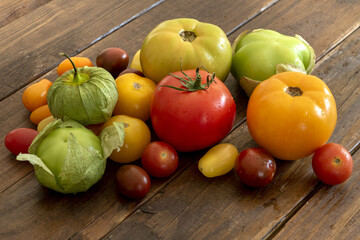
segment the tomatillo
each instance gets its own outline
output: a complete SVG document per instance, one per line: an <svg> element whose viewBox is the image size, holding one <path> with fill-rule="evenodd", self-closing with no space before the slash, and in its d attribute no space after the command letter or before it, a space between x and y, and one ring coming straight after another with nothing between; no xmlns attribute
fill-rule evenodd
<svg viewBox="0 0 360 240"><path fill-rule="evenodd" d="M101 179L104 173L107 159L114 149L120 150L124 142L124 123L116 123L102 130L99 137L76 121L70 120L65 121L55 120L44 128L35 138L29 148L29 154L19 154L16 159L20 161L28 161L34 166L35 174L40 184L55 191L63 193L75 193L87 191L93 185Z"/></svg>
<svg viewBox="0 0 360 240"><path fill-rule="evenodd" d="M237 37L232 46L233 50L233 54L231 72L235 79L240 82L240 84L248 96L250 96L255 87L262 81L278 73L288 71L295 71L310 74L314 67L315 63L315 54L313 49L300 35L290 36L284 35L272 30L262 29L257 29L250 32L248 31L243 32Z"/></svg>

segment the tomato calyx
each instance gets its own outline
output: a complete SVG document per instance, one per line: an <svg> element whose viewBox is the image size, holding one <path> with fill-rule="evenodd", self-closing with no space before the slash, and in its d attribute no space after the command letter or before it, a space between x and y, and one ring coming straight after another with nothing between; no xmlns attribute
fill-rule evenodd
<svg viewBox="0 0 360 240"><path fill-rule="evenodd" d="M304 93L303 92L299 87L287 87L285 91L288 94L293 97L300 96Z"/></svg>
<svg viewBox="0 0 360 240"><path fill-rule="evenodd" d="M210 85L214 82L216 83L215 78L215 73L207 75L206 79L206 83L204 84L201 83L202 79L202 77L200 73L199 72L199 66L196 70L196 77L191 77L186 74L182 69L180 70L184 77L180 77L180 76L170 73L168 74L180 80L180 83L186 88L179 88L174 86L166 85L162 85L159 87L167 87L182 91L192 92L200 90L204 90L208 89ZM203 68L209 73L204 66Z"/></svg>

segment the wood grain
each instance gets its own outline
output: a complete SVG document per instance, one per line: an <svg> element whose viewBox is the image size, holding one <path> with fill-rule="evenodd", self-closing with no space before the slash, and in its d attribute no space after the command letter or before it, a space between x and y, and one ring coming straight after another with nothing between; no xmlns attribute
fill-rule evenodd
<svg viewBox="0 0 360 240"><path fill-rule="evenodd" d="M0 77L2 86L0 89L0 101L12 94L19 89L56 66L64 59L58 57L60 52L64 52L71 56L81 51L100 39L115 28L124 24L131 20L133 16L150 7L159 1L151 0L145 4L139 1L131 0L118 2L116 1L99 1L95 0L75 1L68 1L54 0L32 11L20 18L0 28L0 45L2 46L0 64Z"/></svg>
<svg viewBox="0 0 360 240"><path fill-rule="evenodd" d="M2 0L0 3L0 28L25 15L33 11L39 7L51 1L52 0Z"/></svg>

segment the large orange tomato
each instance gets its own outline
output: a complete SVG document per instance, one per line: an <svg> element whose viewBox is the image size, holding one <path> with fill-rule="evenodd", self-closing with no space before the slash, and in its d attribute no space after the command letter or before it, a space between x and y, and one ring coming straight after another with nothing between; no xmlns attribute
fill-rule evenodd
<svg viewBox="0 0 360 240"><path fill-rule="evenodd" d="M335 100L331 92L325 83L320 79L314 76L296 72L285 72L277 74L262 82L256 87L249 100L247 111L247 122L250 133L256 143L267 150L276 158L286 160L295 160L308 156L328 141L335 127L337 119L337 113Z"/></svg>

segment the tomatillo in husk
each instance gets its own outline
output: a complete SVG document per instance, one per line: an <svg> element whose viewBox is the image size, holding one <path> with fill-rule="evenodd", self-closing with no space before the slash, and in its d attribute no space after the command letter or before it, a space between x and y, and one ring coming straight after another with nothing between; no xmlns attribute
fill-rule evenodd
<svg viewBox="0 0 360 240"><path fill-rule="evenodd" d="M102 130L99 137L76 121L71 120L63 121L57 119L45 127L35 138L29 148L29 154L19 154L16 159L20 161L28 161L34 166L35 174L40 184L48 188L61 193L76 193L86 191L101 179L105 171L107 159L115 148L119 151L123 144L125 136L123 123L116 123Z"/></svg>
<svg viewBox="0 0 360 240"><path fill-rule="evenodd" d="M257 29L250 32L246 31L242 32L236 39L232 45L233 53L231 72L234 78L238 81L248 96L250 96L255 87L262 81L278 73L288 71L295 71L310 74L314 68L315 62L315 54L313 49L300 35L290 36L284 35L272 30L262 29Z"/></svg>
<svg viewBox="0 0 360 240"><path fill-rule="evenodd" d="M85 66L78 69L67 55L61 54L68 58L72 64L74 69L67 71L54 82L47 93L47 100L50 111L54 118L59 118L65 120L70 119L75 120L84 125L104 123L104 122L111 117L114 108L118 99L118 94L115 81L111 74L103 68L95 67L89 67Z"/></svg>

